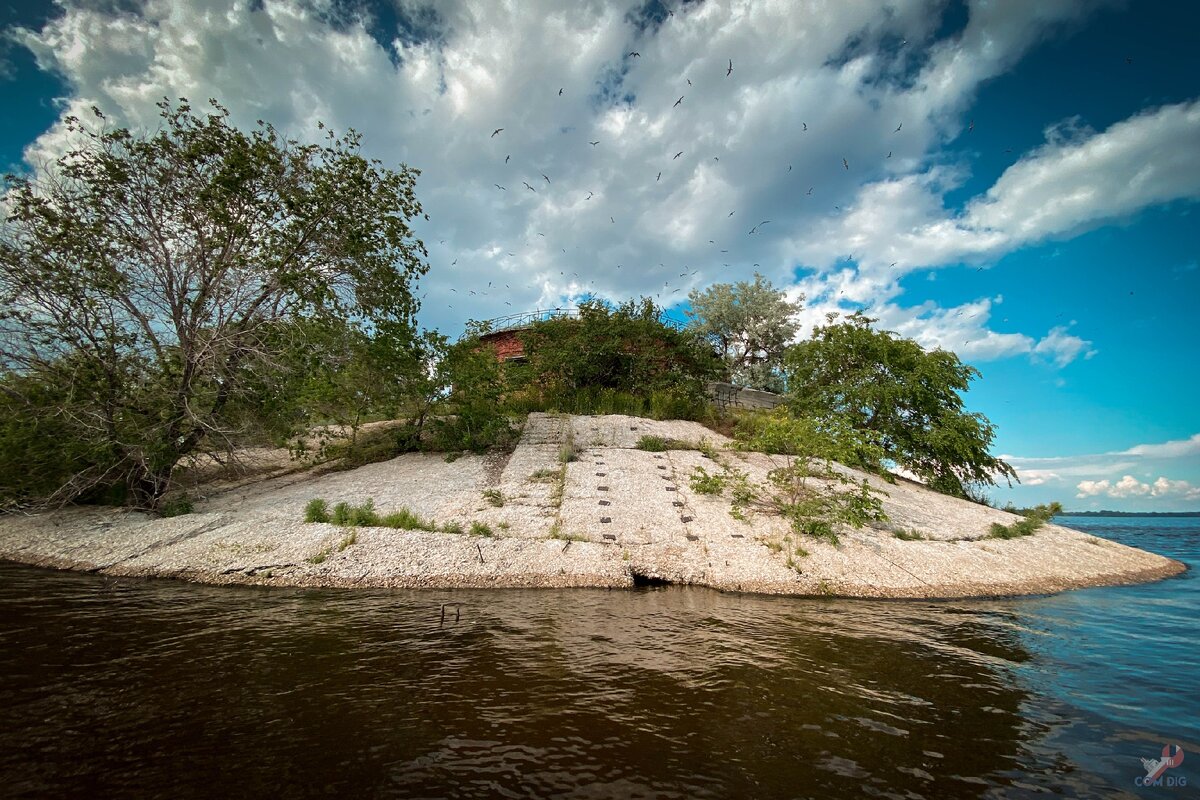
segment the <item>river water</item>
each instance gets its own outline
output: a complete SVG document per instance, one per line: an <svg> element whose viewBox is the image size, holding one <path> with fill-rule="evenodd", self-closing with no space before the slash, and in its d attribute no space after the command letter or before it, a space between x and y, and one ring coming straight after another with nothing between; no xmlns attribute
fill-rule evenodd
<svg viewBox="0 0 1200 800"><path fill-rule="evenodd" d="M1188 574L1154 584L1001 601L873 602L745 596L692 588L446 592L303 590L208 587L166 581L110 579L0 564L0 796L48 796L747 797L1193 796L1200 784L1200 620L1200 519L1064 519L1058 522L1189 562ZM1139 789L1143 758L1158 757L1165 743L1183 745L1187 760L1165 774L1187 788Z"/></svg>

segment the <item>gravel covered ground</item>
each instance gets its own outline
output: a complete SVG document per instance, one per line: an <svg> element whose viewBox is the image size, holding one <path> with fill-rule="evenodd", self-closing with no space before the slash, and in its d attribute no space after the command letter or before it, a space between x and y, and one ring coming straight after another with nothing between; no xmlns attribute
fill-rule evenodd
<svg viewBox="0 0 1200 800"><path fill-rule="evenodd" d="M944 496L899 478L895 485L868 478L881 491L888 520L871 528L839 530L839 545L790 533L785 520L757 513L744 522L730 517L728 500L692 492L687 478L698 465L715 472L715 463L698 449L705 440L727 462L761 480L772 465L772 457L727 451L728 440L696 423L615 416L594 417L531 414L516 450L506 457L465 456L448 463L441 455L414 454L344 472L288 474L210 491L191 514L166 520L109 508L76 509L30 516L0 516L0 559L114 575L175 577L208 583L397 587L626 587L644 579L703 585L723 590L787 594L906 598L1012 595L1154 580L1184 571L1182 563L1055 525L1046 525L1031 536L1008 540L988 538L990 524L1016 522L1013 514ZM483 523L492 536L369 528L350 529L303 522L304 505L314 497L357 504L372 499L380 514L406 508L439 525ZM656 453L635 449L640 437L649 435L674 440L673 449ZM575 450L577 459L563 464L560 451Z"/></svg>

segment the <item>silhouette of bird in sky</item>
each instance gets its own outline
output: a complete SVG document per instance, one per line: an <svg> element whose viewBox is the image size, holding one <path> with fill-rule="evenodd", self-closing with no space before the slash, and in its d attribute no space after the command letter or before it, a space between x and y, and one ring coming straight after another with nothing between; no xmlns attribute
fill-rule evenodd
<svg viewBox="0 0 1200 800"><path fill-rule="evenodd" d="M802 130L806 132L807 130L807 124L804 122L802 122Z"/></svg>
<svg viewBox="0 0 1200 800"><path fill-rule="evenodd" d="M684 96L682 96L675 102L673 107L675 107L679 106L684 98Z"/></svg>
<svg viewBox="0 0 1200 800"><path fill-rule="evenodd" d="M558 92L558 95L561 96L563 95L563 88L560 88Z"/></svg>
<svg viewBox="0 0 1200 800"><path fill-rule="evenodd" d="M506 188L498 184L494 184L498 189L507 191L506 190Z"/></svg>
<svg viewBox="0 0 1200 800"><path fill-rule="evenodd" d="M814 187L810 187L808 191L807 190L806 195L812 195Z"/></svg>
<svg viewBox="0 0 1200 800"><path fill-rule="evenodd" d="M768 224L771 220L765 220L767 221L760 222L749 231L749 234L754 234L757 230L757 229L763 225Z"/></svg>
<svg viewBox="0 0 1200 800"><path fill-rule="evenodd" d="M528 189L531 191L536 193L536 189L526 182L522 181L523 185Z"/></svg>
<svg viewBox="0 0 1200 800"><path fill-rule="evenodd" d="M735 211L730 211L728 215L726 216L731 217L734 215Z"/></svg>
<svg viewBox="0 0 1200 800"><path fill-rule="evenodd" d="M660 180L661 178L661 172L662 171L658 172L656 178L656 182Z"/></svg>
<svg viewBox="0 0 1200 800"><path fill-rule="evenodd" d="M733 70L732 64L732 60L729 60L729 63L726 75L727 77L730 76Z"/></svg>
<svg viewBox="0 0 1200 800"><path fill-rule="evenodd" d="M551 182L549 178L544 174L542 174L542 177L546 180L547 184L550 184Z"/></svg>
<svg viewBox="0 0 1200 800"><path fill-rule="evenodd" d="M640 52L635 51L631 51L628 55L630 57L640 57Z"/></svg>
<svg viewBox="0 0 1200 800"><path fill-rule="evenodd" d="M505 129L502 128L498 128L493 131L493 132L489 138L493 138Z"/></svg>
<svg viewBox="0 0 1200 800"><path fill-rule="evenodd" d="M588 196L584 199L586 200L590 200L594 194L594 192L589 191Z"/></svg>
<svg viewBox="0 0 1200 800"><path fill-rule="evenodd" d="M849 168L847 159L843 158L843 165L846 170L850 169Z"/></svg>
<svg viewBox="0 0 1200 800"><path fill-rule="evenodd" d="M901 130L903 123L900 123L894 132L898 132Z"/></svg>
<svg viewBox="0 0 1200 800"><path fill-rule="evenodd" d="M685 151L678 151L680 152L676 153L672 160L678 159L683 153Z"/></svg>
<svg viewBox="0 0 1200 800"><path fill-rule="evenodd" d="M601 142L598 140L594 141L589 141L589 145L595 146L599 144Z"/></svg>
<svg viewBox="0 0 1200 800"><path fill-rule="evenodd" d="M506 165L508 163L510 158L511 158L511 155L506 155L505 161Z"/></svg>

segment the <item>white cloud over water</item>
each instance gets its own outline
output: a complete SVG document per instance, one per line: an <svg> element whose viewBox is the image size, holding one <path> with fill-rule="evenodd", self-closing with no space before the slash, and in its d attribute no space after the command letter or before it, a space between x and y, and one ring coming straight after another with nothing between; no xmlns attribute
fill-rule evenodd
<svg viewBox="0 0 1200 800"><path fill-rule="evenodd" d="M1185 480L1172 480L1162 476L1149 483L1140 481L1131 475L1125 475L1117 481L1111 481L1107 479L1095 481L1087 480L1078 483L1076 498L1084 498L1102 496L1113 498L1180 499L1187 501L1200 499L1200 486L1194 486Z"/></svg>

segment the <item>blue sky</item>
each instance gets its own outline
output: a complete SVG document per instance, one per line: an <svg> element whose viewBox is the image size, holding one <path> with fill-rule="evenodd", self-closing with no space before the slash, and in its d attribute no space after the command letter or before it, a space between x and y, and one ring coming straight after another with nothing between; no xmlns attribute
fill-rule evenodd
<svg viewBox="0 0 1200 800"><path fill-rule="evenodd" d="M28 171L68 146L60 118L96 105L120 125L154 125L154 101L163 95L221 99L242 126L262 117L295 136L316 138L316 121L361 131L371 155L418 167L431 269L422 286L422 323L455 334L466 320L567 303L591 293L615 300L645 293L678 310L690 290L761 273L805 302L804 333L828 312L867 308L880 326L955 352L982 372L965 401L998 426L996 448L1018 468L1023 484L991 495L1023 505L1057 499L1073 509L1200 510L1200 415L1196 410L1200 237L1195 232L1200 178L1200 6L1176 2L923 2L815 4L796 2L523 3L513 11L484 0L336 2L332 0L64 0L58 4L0 0L1 165Z"/></svg>

